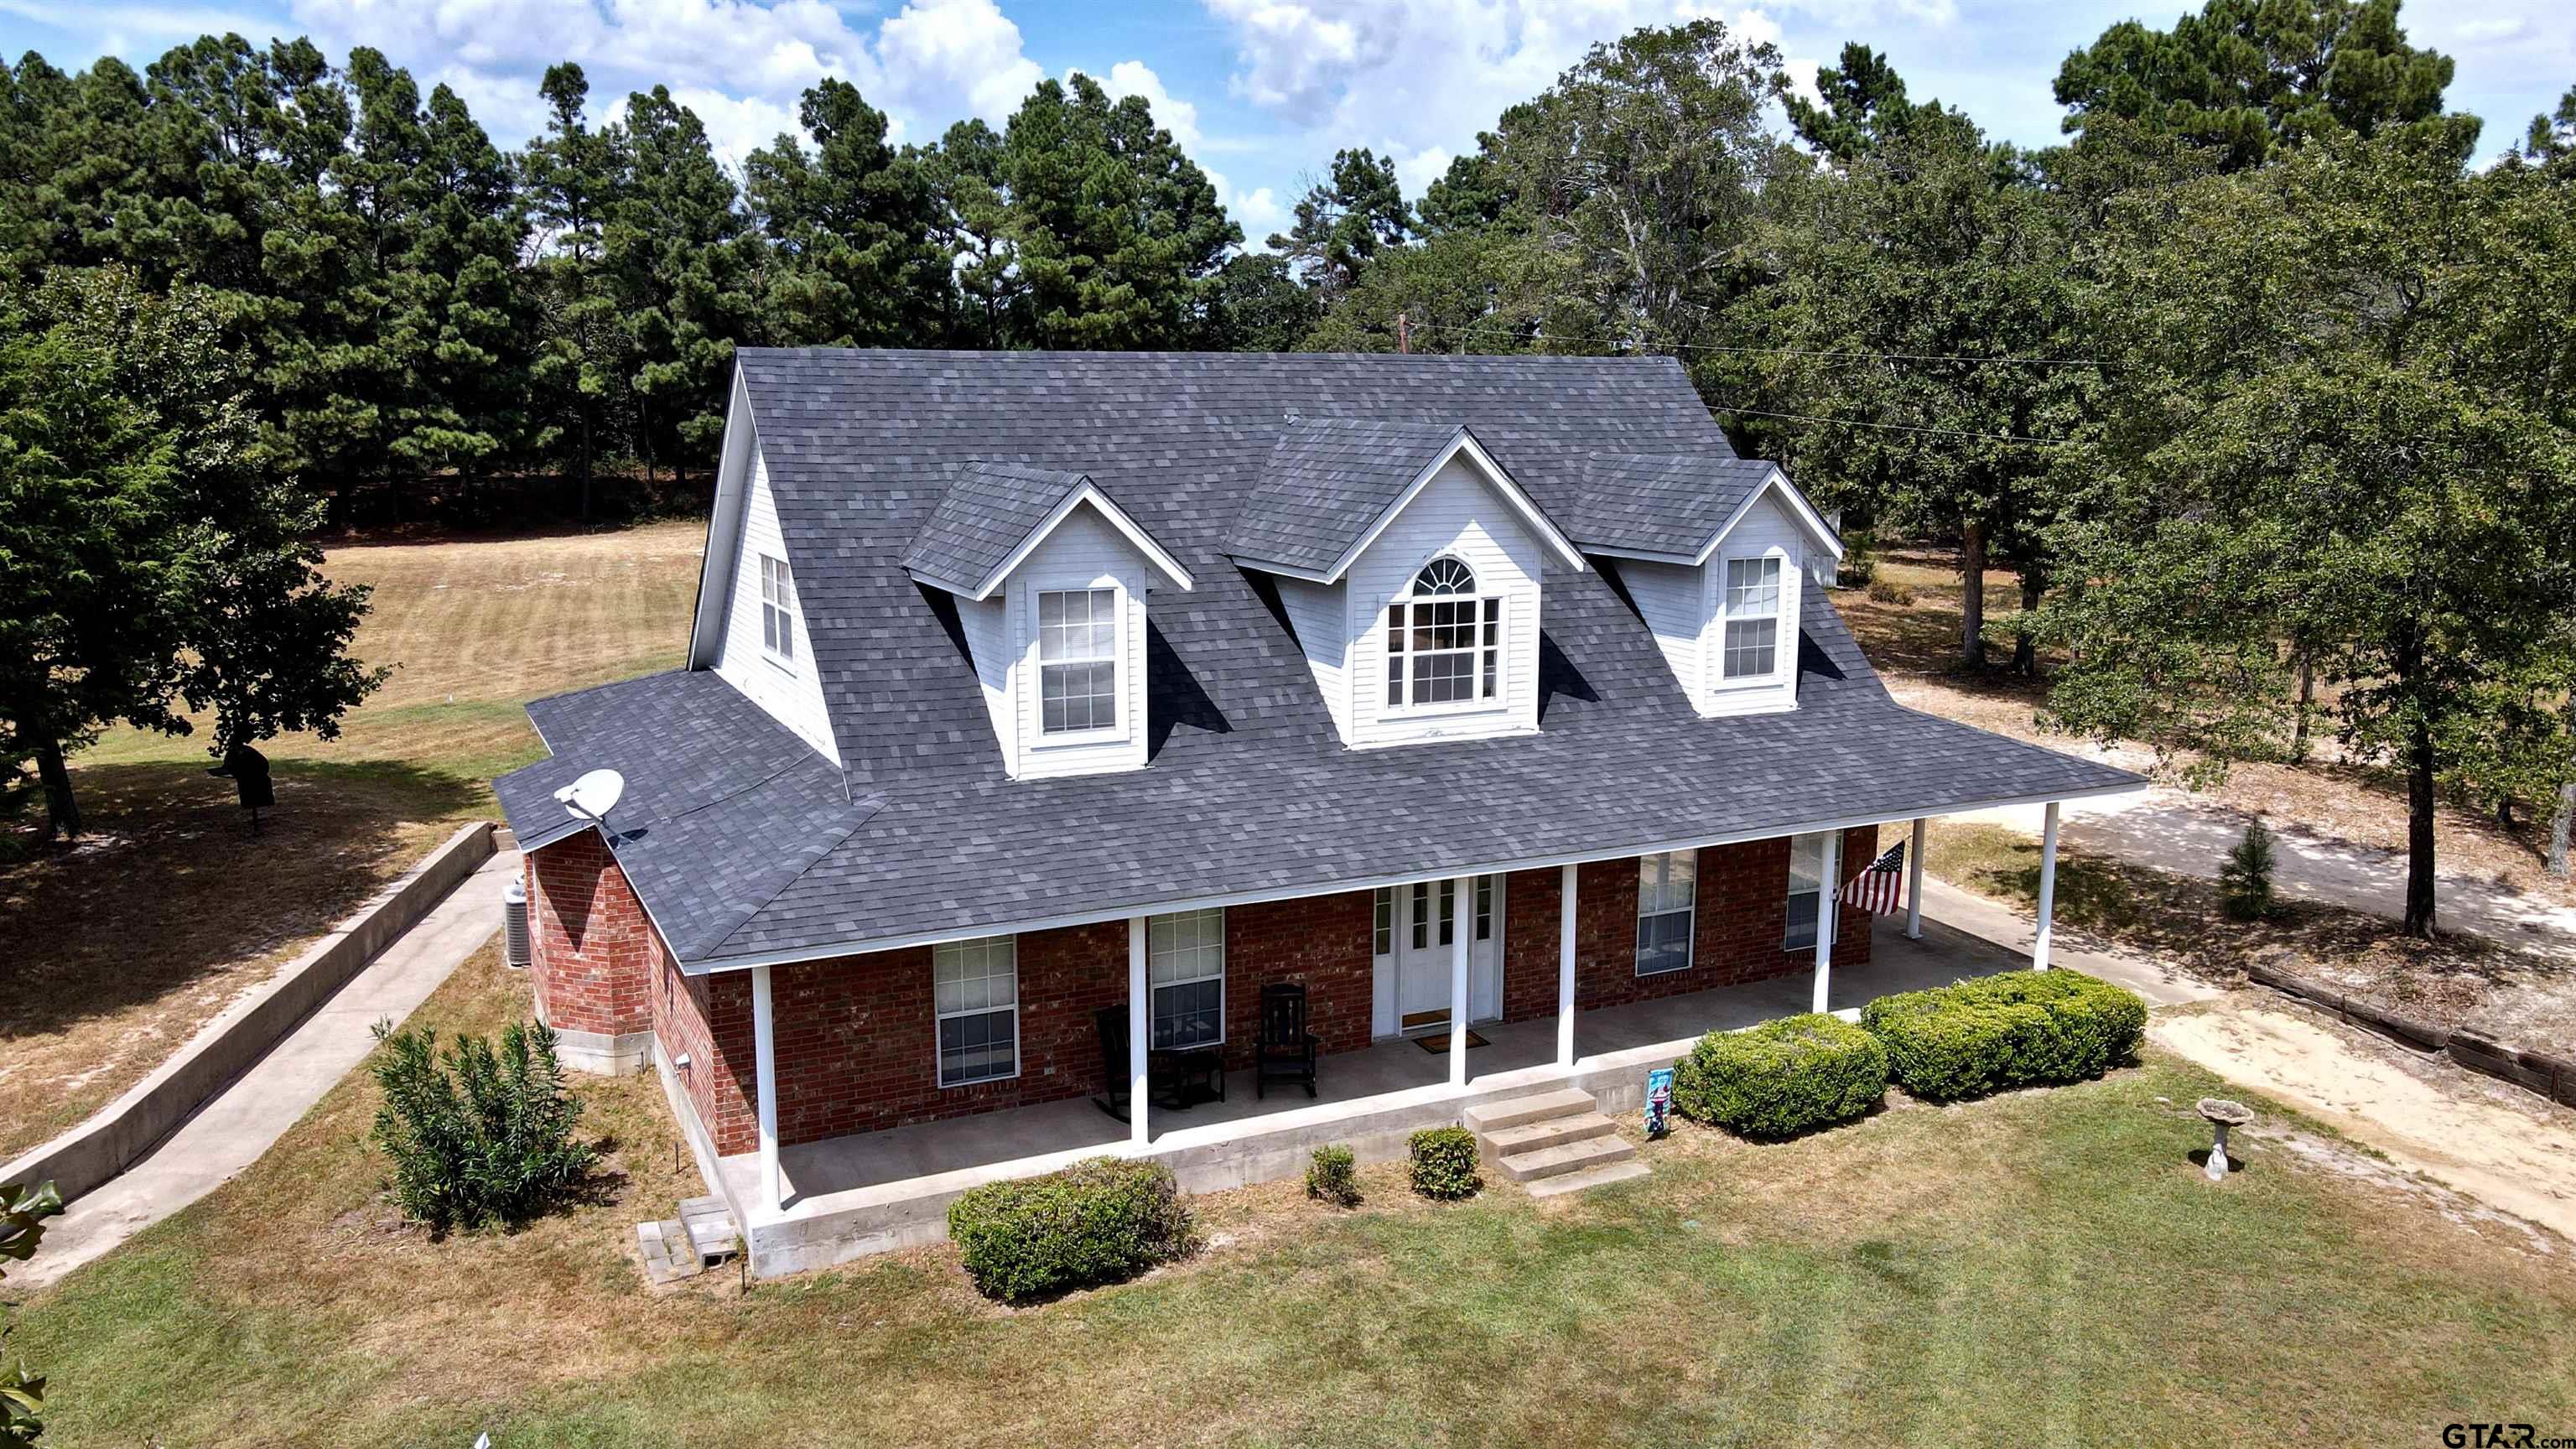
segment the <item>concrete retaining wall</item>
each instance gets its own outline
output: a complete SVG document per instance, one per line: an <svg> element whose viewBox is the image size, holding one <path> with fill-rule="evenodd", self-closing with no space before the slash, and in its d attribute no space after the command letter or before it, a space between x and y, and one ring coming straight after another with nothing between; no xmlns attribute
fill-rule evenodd
<svg viewBox="0 0 2576 1449"><path fill-rule="evenodd" d="M0 1167L0 1184L53 1180L67 1203L109 1181L220 1092L493 854L493 825L479 821L464 827L254 992L236 1002L141 1082L82 1124Z"/></svg>

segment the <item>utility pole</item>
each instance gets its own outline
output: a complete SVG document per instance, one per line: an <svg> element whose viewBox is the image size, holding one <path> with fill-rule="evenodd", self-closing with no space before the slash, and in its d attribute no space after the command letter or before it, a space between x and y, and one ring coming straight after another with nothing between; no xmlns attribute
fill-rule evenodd
<svg viewBox="0 0 2576 1449"><path fill-rule="evenodd" d="M1409 354L1409 320L1407 312L1399 312L1396 319L1396 328L1398 344L1400 354Z"/></svg>

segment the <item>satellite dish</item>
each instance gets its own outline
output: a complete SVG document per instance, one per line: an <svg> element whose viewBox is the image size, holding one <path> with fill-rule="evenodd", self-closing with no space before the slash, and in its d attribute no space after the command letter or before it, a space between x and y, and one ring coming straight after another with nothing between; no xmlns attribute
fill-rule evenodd
<svg viewBox="0 0 2576 1449"><path fill-rule="evenodd" d="M585 773L569 786L555 793L555 797L574 817L587 819L604 826L607 812L615 806L622 796L624 781L620 773L612 769L597 769Z"/></svg>

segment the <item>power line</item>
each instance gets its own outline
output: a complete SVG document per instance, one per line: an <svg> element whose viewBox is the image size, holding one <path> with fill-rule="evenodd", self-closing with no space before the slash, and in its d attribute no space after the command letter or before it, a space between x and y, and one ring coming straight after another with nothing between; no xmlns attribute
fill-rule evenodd
<svg viewBox="0 0 2576 1449"><path fill-rule="evenodd" d="M1806 415L1712 404L1711 411L1848 427L1855 427L1960 437L1988 441L2045 446L2062 446L2071 443L2071 439L2033 437L2003 433L1989 433L1933 426L1897 424Z"/></svg>
<svg viewBox="0 0 2576 1449"><path fill-rule="evenodd" d="M1966 362L2042 366L2074 366L2107 367L2111 365L2095 359L1959 354L1922 354L1695 343L1640 344L1633 339L1542 334L1531 338L1504 327L1465 327L1441 323L1410 324L1415 333L1431 332L1461 335L1499 336L1522 340L1634 348L1649 351L1691 350L1695 351L1800 356L1848 360L1875 360L1921 362Z"/></svg>

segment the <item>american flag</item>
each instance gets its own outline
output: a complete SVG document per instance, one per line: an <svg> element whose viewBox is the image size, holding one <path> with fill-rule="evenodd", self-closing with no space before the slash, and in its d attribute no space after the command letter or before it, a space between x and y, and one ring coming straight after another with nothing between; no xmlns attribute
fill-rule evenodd
<svg viewBox="0 0 2576 1449"><path fill-rule="evenodd" d="M1860 906L1876 914L1891 915L1902 910L1905 844L1901 842L1890 848L1844 883L1836 896L1842 903Z"/></svg>

